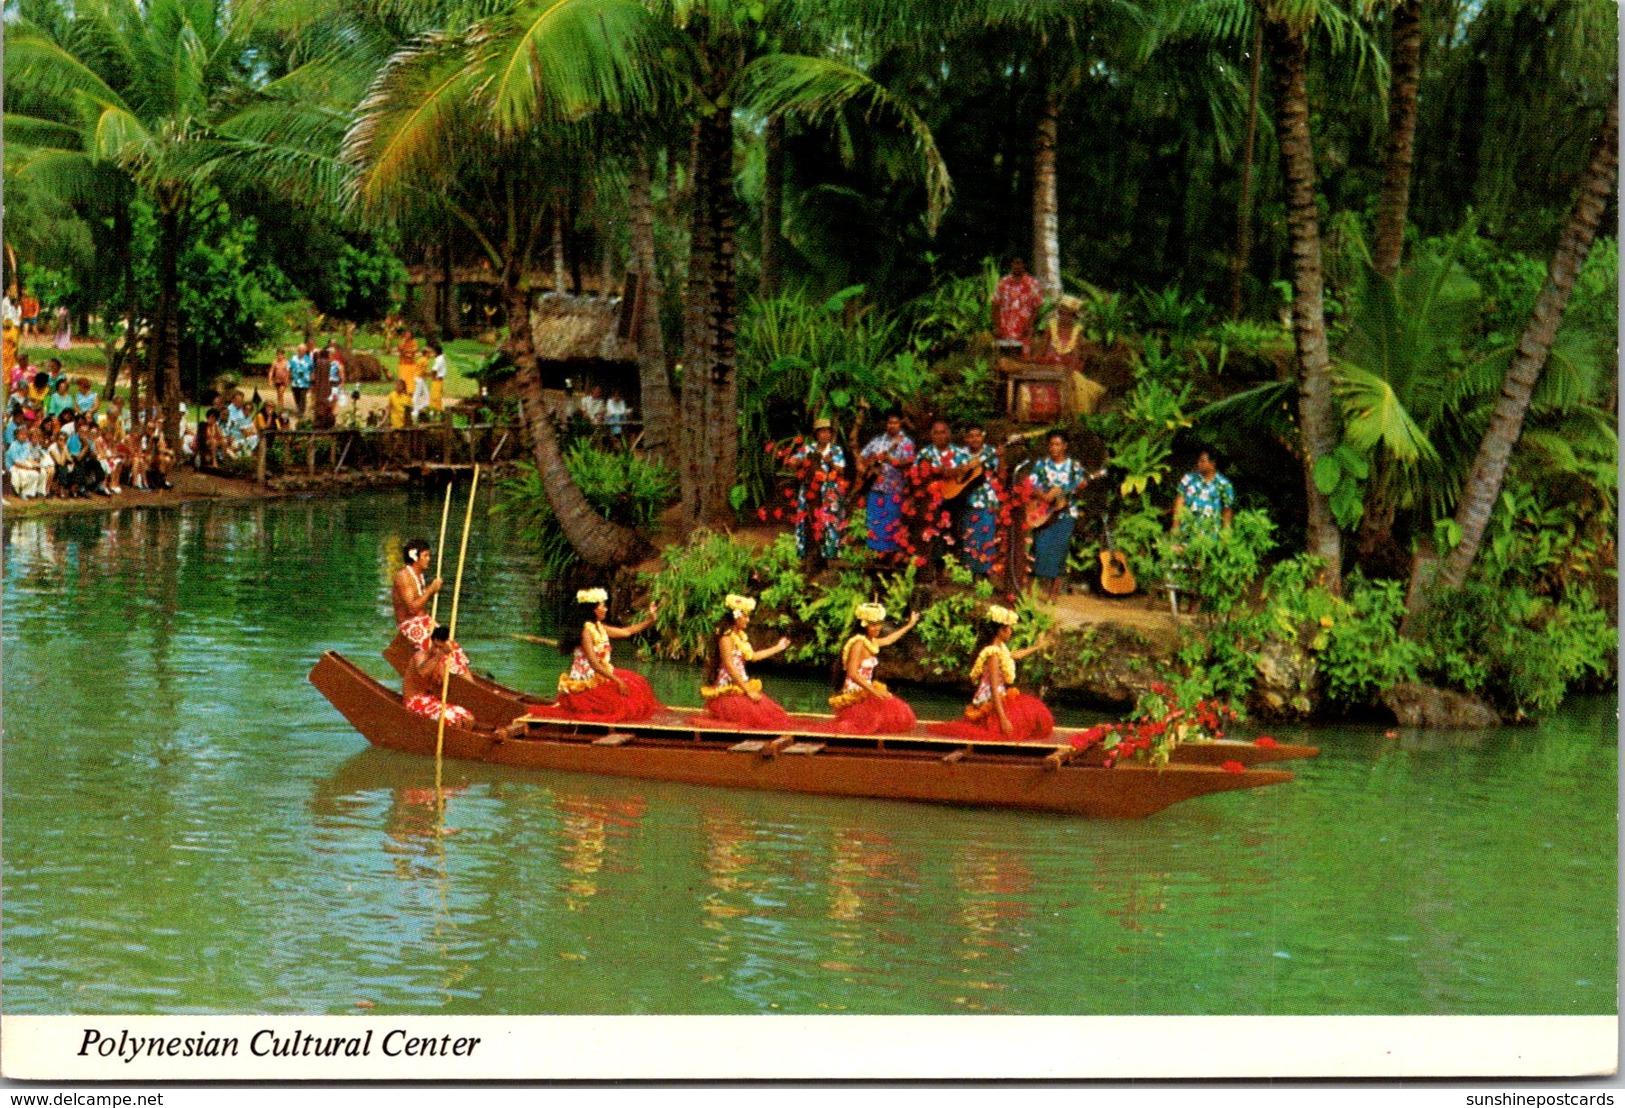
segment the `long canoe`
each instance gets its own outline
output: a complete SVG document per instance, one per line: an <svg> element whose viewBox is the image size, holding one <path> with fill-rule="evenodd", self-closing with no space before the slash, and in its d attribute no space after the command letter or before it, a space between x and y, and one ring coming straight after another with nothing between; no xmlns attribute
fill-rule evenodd
<svg viewBox="0 0 1625 1108"><path fill-rule="evenodd" d="M553 701L516 690L486 677L453 675L447 700L470 710L480 726L501 727L531 713L545 714ZM1220 766L1229 761L1248 766L1295 760L1317 756L1318 747L1283 743L1260 746L1253 742L1220 740L1189 742L1177 746L1169 756L1172 763ZM712 727L716 724L700 709L670 708L668 719L688 729ZM398 634L382 655L400 673L414 650L410 642ZM832 717L795 713L791 717L812 733L826 731ZM921 721L907 737L936 739L926 731L929 721ZM1098 747L1079 756L1087 763L1099 764L1103 755ZM1057 732L1056 743L1064 742Z"/></svg>
<svg viewBox="0 0 1625 1108"><path fill-rule="evenodd" d="M1281 784L1294 778L1285 770L1174 764L1160 769L1128 762L1111 768L1083 763L1069 745L1000 742L974 743L928 736L844 736L815 732L773 733L701 726L693 714L664 713L639 724L596 724L532 717L527 712L500 726L445 727L444 756L528 768L594 773L700 785L1046 811L1102 818L1144 818L1177 802L1212 793ZM401 697L336 652L325 653L308 676L312 683L371 744L431 757L435 755L438 722L406 710Z"/></svg>

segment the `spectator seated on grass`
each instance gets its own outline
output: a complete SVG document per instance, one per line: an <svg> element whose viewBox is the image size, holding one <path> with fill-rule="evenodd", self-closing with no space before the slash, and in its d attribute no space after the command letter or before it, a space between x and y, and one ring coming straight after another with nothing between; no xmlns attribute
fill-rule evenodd
<svg viewBox="0 0 1625 1108"><path fill-rule="evenodd" d="M100 406L100 397L92 391L90 379L83 377L78 377L76 384L76 390L73 397L75 411L82 415L94 417Z"/></svg>
<svg viewBox="0 0 1625 1108"><path fill-rule="evenodd" d="M74 411L74 404L72 396L69 390L69 381L64 377L58 377L45 402L45 410L48 415L59 416ZM48 374L42 372L41 376L50 379Z"/></svg>
<svg viewBox="0 0 1625 1108"><path fill-rule="evenodd" d="M38 445L38 429L23 425L18 431L15 438L5 451L5 464L13 493L24 500L46 497L50 485L51 473L46 452Z"/></svg>

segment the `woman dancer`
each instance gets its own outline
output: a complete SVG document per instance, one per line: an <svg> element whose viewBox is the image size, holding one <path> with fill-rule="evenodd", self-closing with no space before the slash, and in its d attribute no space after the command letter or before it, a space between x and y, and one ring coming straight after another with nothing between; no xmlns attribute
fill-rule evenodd
<svg viewBox="0 0 1625 1108"><path fill-rule="evenodd" d="M714 683L700 689L709 716L724 724L752 730L789 729L793 724L783 707L761 693L761 680L748 678L744 663L774 656L789 647L789 639L781 636L775 645L762 651L752 650L747 632L750 617L757 604L753 598L730 594L725 599L727 613L718 625L707 670L714 675Z"/></svg>
<svg viewBox="0 0 1625 1108"><path fill-rule="evenodd" d="M633 722L646 720L661 707L647 680L635 672L611 665L612 640L633 637L653 624L659 605L651 604L647 618L626 628L606 625L608 592L601 587L576 592L580 632L573 645L572 667L558 678L558 695L551 713L594 722ZM572 642L567 634L559 636L561 651L570 651Z"/></svg>
<svg viewBox="0 0 1625 1108"><path fill-rule="evenodd" d="M1042 641L1012 653L1008 645L1019 616L1014 611L996 605L989 608L979 644L979 650L970 672L971 679L978 682L972 703L966 708L963 719L933 724L927 729L933 734L976 741L1014 741L1037 742L1046 739L1053 729L1053 718L1049 710L1036 696L1020 693L1015 686L1016 672L1015 662L1041 649Z"/></svg>
<svg viewBox="0 0 1625 1108"><path fill-rule="evenodd" d="M861 633L852 636L843 647L841 658L843 677L842 690L828 701L835 712L835 731L844 734L905 734L913 730L917 718L909 705L888 690L884 683L874 679L880 649L891 645L912 629L919 619L918 613L913 613L907 623L890 635L881 637L887 610L877 602L857 605L854 613L862 628Z"/></svg>

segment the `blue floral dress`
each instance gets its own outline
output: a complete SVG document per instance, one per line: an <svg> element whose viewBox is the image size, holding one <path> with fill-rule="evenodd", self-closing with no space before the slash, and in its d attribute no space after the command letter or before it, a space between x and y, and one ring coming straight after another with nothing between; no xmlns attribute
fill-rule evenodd
<svg viewBox="0 0 1625 1108"><path fill-rule="evenodd" d="M826 450L821 450L816 442L808 442L791 455L790 464L800 475L796 503L795 528L798 555L804 558L815 548L827 559L836 557L845 525L845 497L847 487L844 472L846 461L844 450L839 444L831 443Z"/></svg>
<svg viewBox="0 0 1625 1108"><path fill-rule="evenodd" d="M1064 571L1068 551L1079 513L1075 500L1076 493L1087 484L1086 469L1077 459L1067 458L1059 462L1046 457L1033 466L1031 471L1035 489L1043 494L1060 488L1068 499L1068 506L1056 513L1048 523L1033 532L1034 554L1034 576L1045 579L1057 579Z"/></svg>
<svg viewBox="0 0 1625 1108"><path fill-rule="evenodd" d="M962 521L962 553L965 564L977 575L988 575L997 559L997 535L1001 502L996 475L999 471L999 456L997 448L985 444L979 455L983 463L984 474L967 495ZM967 460L974 460L978 455L967 455Z"/></svg>
<svg viewBox="0 0 1625 1108"><path fill-rule="evenodd" d="M867 546L876 552L890 553L903 548L902 503L905 489L904 472L913 462L916 453L914 443L906 434L899 433L895 438L885 434L874 437L862 450L861 457L877 464L878 468L866 499ZM892 455L900 464L875 461L885 455Z"/></svg>

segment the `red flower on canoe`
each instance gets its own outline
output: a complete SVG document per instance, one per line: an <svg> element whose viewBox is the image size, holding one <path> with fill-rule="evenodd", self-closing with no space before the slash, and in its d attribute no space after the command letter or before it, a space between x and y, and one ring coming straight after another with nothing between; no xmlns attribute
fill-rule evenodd
<svg viewBox="0 0 1625 1108"><path fill-rule="evenodd" d="M1269 736L1260 736L1254 740L1253 745L1263 748L1270 749L1278 748L1279 744L1275 739Z"/></svg>
<svg viewBox="0 0 1625 1108"><path fill-rule="evenodd" d="M1245 766L1241 763L1233 760L1224 762L1221 767L1226 773L1241 773L1245 771Z"/></svg>

